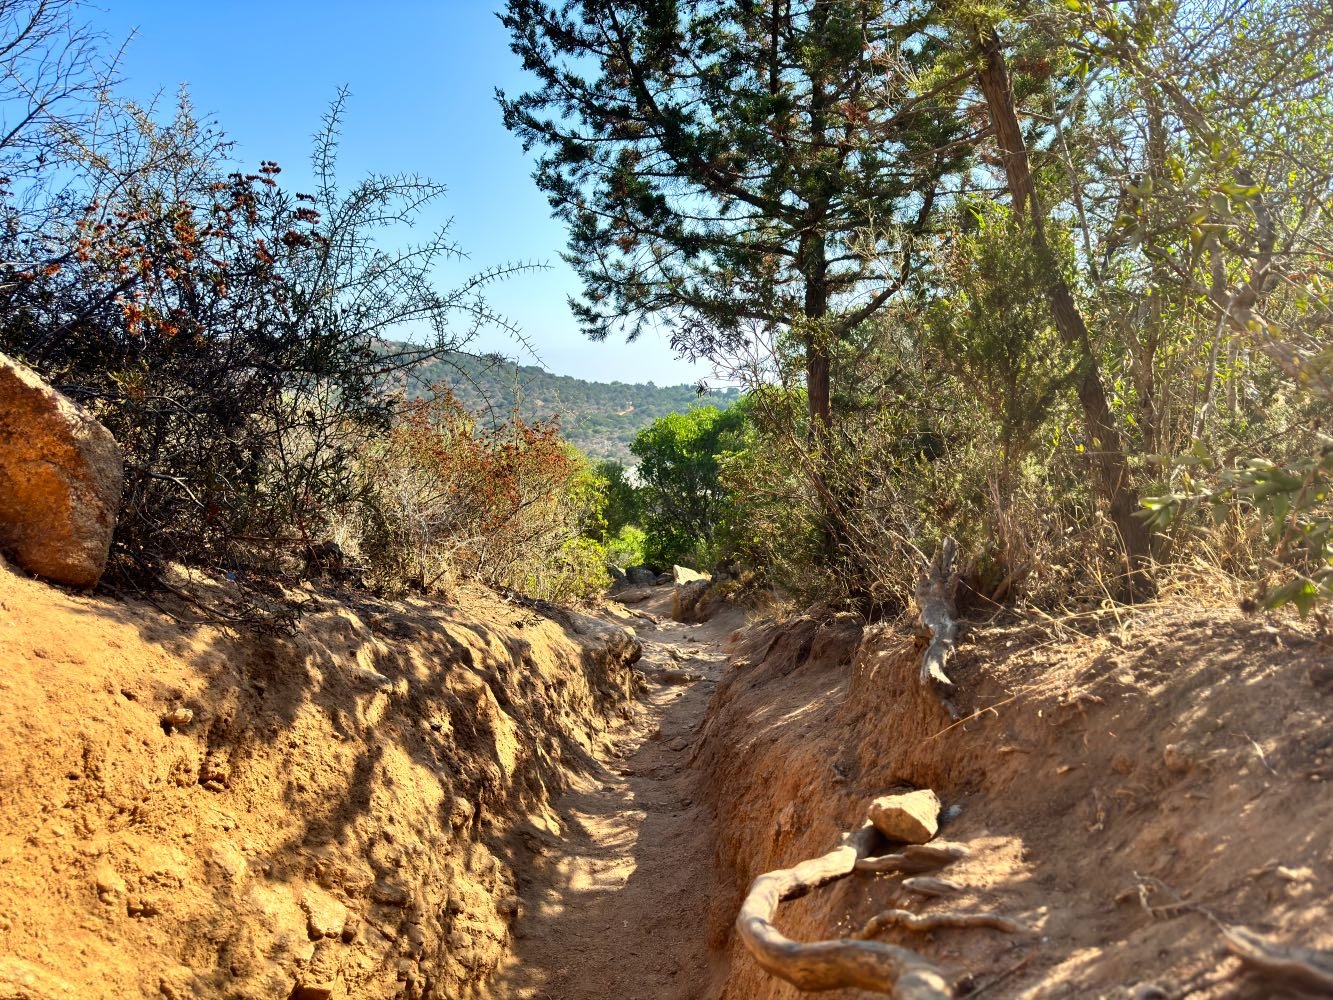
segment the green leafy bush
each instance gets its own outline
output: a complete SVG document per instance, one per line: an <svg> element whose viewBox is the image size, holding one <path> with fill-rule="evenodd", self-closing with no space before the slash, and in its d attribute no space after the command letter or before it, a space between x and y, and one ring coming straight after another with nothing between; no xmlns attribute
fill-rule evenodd
<svg viewBox="0 0 1333 1000"><path fill-rule="evenodd" d="M667 566L675 562L702 566L711 565L718 555L716 534L727 503L727 493L719 479L719 457L735 444L743 419L737 410L703 406L682 414L672 414L655 421L636 436L631 449L640 461L638 472L641 483L638 494L643 528L646 534L646 559L650 565Z"/></svg>

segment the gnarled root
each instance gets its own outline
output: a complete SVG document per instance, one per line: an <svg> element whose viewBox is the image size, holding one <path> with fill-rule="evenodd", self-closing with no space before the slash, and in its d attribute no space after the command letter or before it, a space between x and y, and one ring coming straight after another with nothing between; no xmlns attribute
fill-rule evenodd
<svg viewBox="0 0 1333 1000"><path fill-rule="evenodd" d="M1289 986L1326 995L1333 994L1333 953L1279 944L1263 937L1244 927L1231 926L1221 929L1227 949L1241 960L1246 968Z"/></svg>
<svg viewBox="0 0 1333 1000"><path fill-rule="evenodd" d="M935 912L927 914L917 914L901 909L888 909L871 918L853 937L859 940L869 939L887 927L897 927L916 932L929 932L944 928L989 928L1012 934L1026 933L1028 929L1018 922L1000 915L987 912Z"/></svg>
<svg viewBox="0 0 1333 1000"><path fill-rule="evenodd" d="M952 682L945 672L945 666L953 654L958 631L955 595L958 585L957 559L958 549L956 541L951 537L945 537L934 559L920 574L915 592L921 624L931 638L922 658L920 678L924 685L937 684L946 689L952 688Z"/></svg>
<svg viewBox="0 0 1333 1000"><path fill-rule="evenodd" d="M935 841L925 844L906 845L900 853L859 858L855 865L855 870L864 872L909 874L935 870L967 857L970 852L966 846L946 841Z"/></svg>
<svg viewBox="0 0 1333 1000"><path fill-rule="evenodd" d="M779 932L772 922L780 903L852 873L858 858L865 857L875 832L868 823L831 852L789 868L764 874L755 879L737 917L736 929L743 943L763 968L807 992L851 987L878 992L905 1000L945 1000L954 996L951 984L936 966L912 951L883 943L852 939L838 939L806 944L793 941Z"/></svg>

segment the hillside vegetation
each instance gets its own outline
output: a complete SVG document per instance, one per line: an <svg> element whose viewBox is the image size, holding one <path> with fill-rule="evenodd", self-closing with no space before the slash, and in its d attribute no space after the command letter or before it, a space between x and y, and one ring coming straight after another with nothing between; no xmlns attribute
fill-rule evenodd
<svg viewBox="0 0 1333 1000"><path fill-rule="evenodd" d="M657 386L653 383L598 382L554 374L534 365L523 365L495 355L480 356L453 351L423 361L393 380L412 399L426 395L434 385L445 385L467 409L485 419L503 421L515 413L527 423L558 416L563 437L593 460L612 460L635 464L629 447L638 432L658 418L686 411L703 403L724 407L739 397L740 390L733 387L702 390L696 385Z"/></svg>

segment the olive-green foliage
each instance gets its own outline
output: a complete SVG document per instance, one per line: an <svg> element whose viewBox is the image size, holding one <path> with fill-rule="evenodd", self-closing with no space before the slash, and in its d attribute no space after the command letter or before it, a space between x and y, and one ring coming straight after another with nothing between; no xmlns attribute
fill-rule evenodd
<svg viewBox="0 0 1333 1000"><path fill-rule="evenodd" d="M616 460L604 460L593 463L593 473L600 480L606 500L604 514L607 536L617 536L627 526L636 524L640 514L640 504L637 491L630 481L628 471L622 463Z"/></svg>
<svg viewBox="0 0 1333 1000"><path fill-rule="evenodd" d="M647 562L664 567L676 561L710 566L716 558L716 537L727 503L727 494L719 480L719 457L735 445L743 420L739 410L706 406L659 419L639 433L631 447L640 462L638 470L642 524L647 536Z"/></svg>
<svg viewBox="0 0 1333 1000"><path fill-rule="evenodd" d="M626 524L606 541L606 560L609 564L623 568L642 565L647 558L646 551L647 536L643 529L635 525Z"/></svg>
<svg viewBox="0 0 1333 1000"><path fill-rule="evenodd" d="M1009 207L979 202L960 212L960 232L942 254L938 296L927 313L928 327L942 358L988 409L998 426L1003 462L1002 477L1006 491L1013 465L1029 449L1051 406L1068 385L1074 368L1072 356L1053 327L1045 292L1053 279L1031 248L1030 225L1016 218ZM1068 251L1067 238L1059 246Z"/></svg>

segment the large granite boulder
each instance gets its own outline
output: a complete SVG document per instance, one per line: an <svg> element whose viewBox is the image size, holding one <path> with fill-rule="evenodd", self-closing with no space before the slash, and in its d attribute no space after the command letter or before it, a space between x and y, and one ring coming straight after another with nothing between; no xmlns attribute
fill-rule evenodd
<svg viewBox="0 0 1333 1000"><path fill-rule="evenodd" d="M631 585L638 586L651 586L656 585L658 578L657 574L647 567L641 566L631 566L626 571L628 581Z"/></svg>
<svg viewBox="0 0 1333 1000"><path fill-rule="evenodd" d="M0 353L0 549L33 574L80 588L95 586L105 568L117 514L124 477L122 453L110 432L24 365Z"/></svg>
<svg viewBox="0 0 1333 1000"><path fill-rule="evenodd" d="M672 582L678 585L700 581L711 581L712 578L710 574L704 573L679 565L673 565L672 574Z"/></svg>

